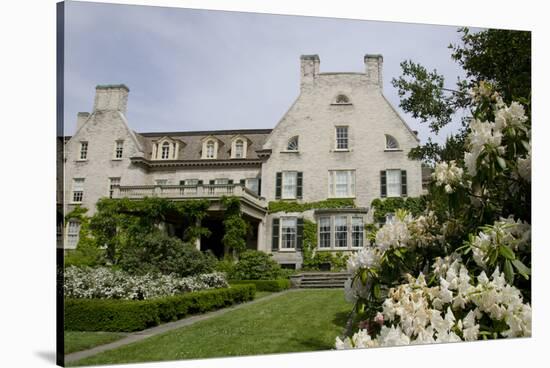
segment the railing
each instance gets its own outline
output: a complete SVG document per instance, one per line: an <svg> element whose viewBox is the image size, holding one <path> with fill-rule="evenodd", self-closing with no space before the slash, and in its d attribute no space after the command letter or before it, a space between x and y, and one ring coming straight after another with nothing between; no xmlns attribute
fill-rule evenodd
<svg viewBox="0 0 550 368"><path fill-rule="evenodd" d="M123 198L125 197L135 199L147 197L159 197L173 199L210 198L218 198L224 196L234 196L247 198L255 203L265 207L265 200L254 192L245 187L240 184L200 184L198 185L151 185L129 186L113 186L112 191L112 198Z"/></svg>

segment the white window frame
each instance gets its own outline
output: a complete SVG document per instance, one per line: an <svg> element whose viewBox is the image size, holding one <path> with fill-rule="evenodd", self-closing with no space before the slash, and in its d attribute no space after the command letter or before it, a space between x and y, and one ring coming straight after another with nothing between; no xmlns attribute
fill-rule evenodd
<svg viewBox="0 0 550 368"><path fill-rule="evenodd" d="M297 184L298 172L296 171L283 171L281 177L282 175L281 186L281 199L296 199L297 197ZM286 178L290 178L292 175L294 178L294 186L293 193L289 193L288 191L285 191L285 180Z"/></svg>
<svg viewBox="0 0 550 368"><path fill-rule="evenodd" d="M279 236L279 251L295 251L297 246L297 217L280 217ZM290 241L293 243L293 247L283 247L283 242L286 240L282 237L285 235L292 235L295 237ZM293 233L285 234L284 232L285 224L284 226L285 221L293 221L293 227L290 227L291 231L293 228Z"/></svg>
<svg viewBox="0 0 550 368"><path fill-rule="evenodd" d="M115 148L114 153L113 160L122 160L123 156L124 146L124 141L122 140L119 140L115 141Z"/></svg>
<svg viewBox="0 0 550 368"><path fill-rule="evenodd" d="M245 159L247 156L248 144L248 140L245 138L241 136L237 136L232 139L231 153L231 158L236 159ZM239 154L238 145L240 141L241 147L240 156Z"/></svg>
<svg viewBox="0 0 550 368"><path fill-rule="evenodd" d="M166 141L164 141L160 146L160 159L163 160L169 160L170 158L171 146L170 142ZM165 149L166 147L166 151Z"/></svg>
<svg viewBox="0 0 550 368"><path fill-rule="evenodd" d="M259 182L259 178L246 178L245 181L245 187L249 190L257 194L259 193L259 187L260 183ZM256 183L253 185L249 183L253 183L254 182ZM256 190L253 189L254 185L256 188Z"/></svg>
<svg viewBox="0 0 550 368"><path fill-rule="evenodd" d="M317 236L318 238L317 251L330 251L353 250L364 248L366 243L365 220L365 216L361 214L345 213L338 214L338 213L322 215L317 218ZM336 246L337 242L337 229L336 231L337 218L344 219L346 224L345 247L340 247ZM322 234L325 234L330 232L330 242L329 246L321 246ZM362 246L354 246L354 234L358 233L361 233L361 242ZM322 219L328 219L330 227L328 232L322 229L321 225ZM360 219L361 223L361 227L360 231L355 231L354 226L354 219Z"/></svg>
<svg viewBox="0 0 550 368"><path fill-rule="evenodd" d="M359 249L364 247L365 241L365 229L364 218L361 216L351 216L351 227L350 231L351 241L350 247L354 249ZM355 241L357 239L354 235L356 234L360 234L359 241L360 239L360 245L358 246L354 245ZM355 220L360 220L360 222L359 227L355 222ZM357 231L357 228L361 229Z"/></svg>
<svg viewBox="0 0 550 368"><path fill-rule="evenodd" d="M183 195L184 194L197 194L199 183L199 179L191 178L193 179L184 179L183 182L184 188L182 188Z"/></svg>
<svg viewBox="0 0 550 368"><path fill-rule="evenodd" d="M350 245L349 242L350 228L349 230L348 216L346 215L335 215L334 218L334 249L348 249ZM337 244L340 239L338 239L338 234L343 232L346 236L343 238L345 242L345 246L337 246ZM345 229L344 231L340 230L337 230L337 227L343 225L338 225L338 220L340 219L344 219L344 223Z"/></svg>
<svg viewBox="0 0 550 368"><path fill-rule="evenodd" d="M387 134L385 134L385 150L388 151L398 151L400 150L400 146L398 141L394 136ZM396 147L390 147L389 144L392 140L395 143Z"/></svg>
<svg viewBox="0 0 550 368"><path fill-rule="evenodd" d="M299 152L299 136L293 136L287 141L287 145L285 151L288 152ZM295 148L291 148L291 144L295 144Z"/></svg>
<svg viewBox="0 0 550 368"><path fill-rule="evenodd" d="M73 178L71 197L71 203L76 203L78 204L83 202L85 178Z"/></svg>
<svg viewBox="0 0 550 368"><path fill-rule="evenodd" d="M67 223L65 234L65 244L64 248L69 249L76 249L79 241L80 229L81 223L75 220L69 220Z"/></svg>
<svg viewBox="0 0 550 368"><path fill-rule="evenodd" d="M333 246L333 233L332 216L322 216L318 218L318 230L319 228L318 235L319 242L318 247L320 249L331 249ZM322 238L323 240L323 235L325 235L328 234L328 245L326 246L322 246L323 243ZM323 220L328 221L328 231L326 230L326 226L322 226L322 222Z"/></svg>
<svg viewBox="0 0 550 368"><path fill-rule="evenodd" d="M329 170L328 187L328 194L329 198L355 198L356 194L356 183L355 185L356 177L355 170ZM338 173L347 173L347 190L346 195L337 195L337 188L338 182L337 184Z"/></svg>
<svg viewBox="0 0 550 368"><path fill-rule="evenodd" d="M112 198L114 190L114 186L120 186L121 177L110 177L109 180L109 198Z"/></svg>
<svg viewBox="0 0 550 368"><path fill-rule="evenodd" d="M402 176L401 169L387 169L386 172L386 197L390 198L391 197L401 197L402 195ZM392 185L394 185L397 187L397 191L395 193L394 191L390 192L390 173L393 174L398 174L396 175L398 179L397 184L392 182ZM391 187L394 189L396 188Z"/></svg>
<svg viewBox="0 0 550 368"><path fill-rule="evenodd" d="M80 143L79 150L78 161L86 161L88 160L89 142L87 141L81 141Z"/></svg>
<svg viewBox="0 0 550 368"><path fill-rule="evenodd" d="M350 141L349 126L345 125L337 125L339 126L335 126L334 135L335 133L335 146L334 150L337 151L349 151L350 149ZM344 139L343 137L339 137L339 130L341 129L345 129L345 144L346 142L345 147L340 147L339 144L340 140Z"/></svg>
<svg viewBox="0 0 550 368"><path fill-rule="evenodd" d="M163 186L168 185L168 179L164 178L158 178L160 179L155 179L155 185L158 186Z"/></svg>

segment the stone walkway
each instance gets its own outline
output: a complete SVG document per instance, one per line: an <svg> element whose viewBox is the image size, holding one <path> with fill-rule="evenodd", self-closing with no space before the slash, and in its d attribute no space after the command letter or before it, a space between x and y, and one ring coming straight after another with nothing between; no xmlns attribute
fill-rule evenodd
<svg viewBox="0 0 550 368"><path fill-rule="evenodd" d="M219 316L232 311L267 300L272 299L290 292L295 292L301 289L290 289L285 291L279 292L248 302L199 315L189 317L176 321L163 324L144 330L128 334L126 337L108 344L97 346L93 348L65 355L65 363L70 363L88 357L95 355L102 352L118 348L159 334L179 328L191 325L197 322Z"/></svg>

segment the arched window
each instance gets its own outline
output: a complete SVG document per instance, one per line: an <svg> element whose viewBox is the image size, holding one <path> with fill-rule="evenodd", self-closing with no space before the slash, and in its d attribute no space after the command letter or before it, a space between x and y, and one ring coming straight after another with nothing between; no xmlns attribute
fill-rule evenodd
<svg viewBox="0 0 550 368"><path fill-rule="evenodd" d="M336 98L335 103L338 104L349 104L350 102L349 98L345 95L343 94L339 94Z"/></svg>
<svg viewBox="0 0 550 368"><path fill-rule="evenodd" d="M170 147L170 143L168 142L164 142L162 146L161 155L161 159L168 159L169 157Z"/></svg>
<svg viewBox="0 0 550 368"><path fill-rule="evenodd" d="M244 142L240 139L235 142L235 152L234 157L237 158L243 158L244 146Z"/></svg>
<svg viewBox="0 0 550 368"><path fill-rule="evenodd" d="M389 150L395 150L399 149L399 146L398 141L392 136L387 134L385 135L386 139L386 149Z"/></svg>
<svg viewBox="0 0 550 368"><path fill-rule="evenodd" d="M293 136L295 137L290 138L288 142L287 149L289 151L298 151L299 149L299 147L298 136Z"/></svg>
<svg viewBox="0 0 550 368"><path fill-rule="evenodd" d="M215 142L212 140L211 140L207 142L206 147L206 158L215 158Z"/></svg>

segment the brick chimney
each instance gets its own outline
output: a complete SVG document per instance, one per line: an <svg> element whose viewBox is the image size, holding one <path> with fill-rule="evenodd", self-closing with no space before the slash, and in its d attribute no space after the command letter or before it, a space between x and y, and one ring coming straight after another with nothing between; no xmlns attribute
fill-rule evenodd
<svg viewBox="0 0 550 368"><path fill-rule="evenodd" d="M312 84L319 74L320 59L318 55L303 55L300 57L301 65L301 87L307 86Z"/></svg>
<svg viewBox="0 0 550 368"><path fill-rule="evenodd" d="M383 77L382 73L383 59L382 55L376 54L366 54L364 58L365 65L365 69L367 76L368 84L372 85L377 86L382 90L383 82Z"/></svg>
<svg viewBox="0 0 550 368"><path fill-rule="evenodd" d="M94 103L94 111L119 111L126 115L129 88L123 84L119 84L115 85L100 85L96 86L96 93Z"/></svg>

